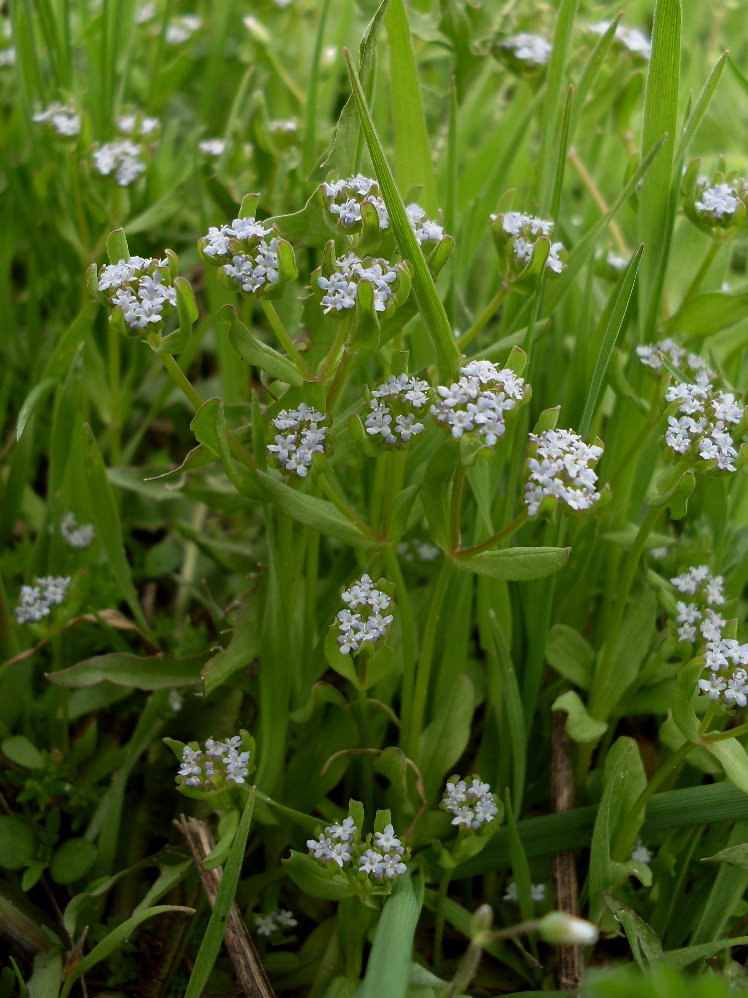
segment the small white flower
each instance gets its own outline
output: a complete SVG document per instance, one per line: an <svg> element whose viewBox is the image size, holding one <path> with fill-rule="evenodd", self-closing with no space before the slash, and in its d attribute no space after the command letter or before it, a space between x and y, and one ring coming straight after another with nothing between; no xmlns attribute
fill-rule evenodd
<svg viewBox="0 0 748 998"><path fill-rule="evenodd" d="M529 458L527 464L529 475L523 496L530 516L536 515L543 501L548 497L557 499L573 510L585 510L591 508L601 497L596 488L597 475L593 469L602 453L602 447L598 445L587 445L579 435L569 430L550 429L539 434L530 434L530 440L535 444L536 456Z"/></svg>
<svg viewBox="0 0 748 998"><path fill-rule="evenodd" d="M452 824L472 831L492 822L498 813L498 806L488 784L482 782L476 776L469 785L463 780L448 782L440 806L445 810L453 814Z"/></svg>
<svg viewBox="0 0 748 998"><path fill-rule="evenodd" d="M541 66L547 64L552 50L552 45L544 37L534 34L524 32L504 39L501 43L501 47L510 50L517 59L534 66Z"/></svg>
<svg viewBox="0 0 748 998"><path fill-rule="evenodd" d="M74 137L80 133L82 120L80 115L73 107L57 102L33 115L32 121L47 124L58 134L64 137Z"/></svg>
<svg viewBox="0 0 748 998"><path fill-rule="evenodd" d="M267 937L271 936L276 929L276 922L275 913L271 913L263 917L257 916L255 920L255 927L258 934Z"/></svg>
<svg viewBox="0 0 748 998"><path fill-rule="evenodd" d="M296 410L282 410L273 420L273 425L278 432L274 443L267 446L268 452L276 457L282 468L289 473L295 473L301 477L306 477L311 466L314 453L323 453L328 429L326 425L321 425L324 418L323 414L310 408L303 402Z"/></svg>
<svg viewBox="0 0 748 998"><path fill-rule="evenodd" d="M651 863L651 851L643 844L641 839L637 839L636 843L631 855L632 860L646 864Z"/></svg>
<svg viewBox="0 0 748 998"><path fill-rule="evenodd" d="M103 176L107 176L113 173L118 186L128 186L136 180L147 168L141 158L142 152L138 145L129 140L118 140L100 145L93 153L93 161L94 169Z"/></svg>
<svg viewBox="0 0 748 998"><path fill-rule="evenodd" d="M71 511L65 514L62 519L60 525L60 532L63 538L69 546L80 549L88 547L92 544L95 536L95 527L91 524L78 525L75 513Z"/></svg>
<svg viewBox="0 0 748 998"><path fill-rule="evenodd" d="M174 46L179 45L185 42L202 27L202 21L200 17L194 14L186 14L176 18L168 25L165 38L166 44Z"/></svg>
<svg viewBox="0 0 748 998"><path fill-rule="evenodd" d="M394 618L392 614L383 614L392 604L391 598L387 593L375 588L369 576L365 574L348 589L342 592L341 597L348 608L338 612L336 616L339 649L342 654L358 653L364 645L373 645L387 634ZM352 613L353 609L359 612Z"/></svg>
<svg viewBox="0 0 748 998"><path fill-rule="evenodd" d="M198 142L198 148L204 155L215 158L220 157L225 150L226 146L225 140L218 138L210 138Z"/></svg>
<svg viewBox="0 0 748 998"><path fill-rule="evenodd" d="M701 196L701 200L695 203L695 208L702 213L712 215L715 219L720 219L727 215L732 215L738 207L738 201L731 186L725 183L721 183L704 191Z"/></svg>

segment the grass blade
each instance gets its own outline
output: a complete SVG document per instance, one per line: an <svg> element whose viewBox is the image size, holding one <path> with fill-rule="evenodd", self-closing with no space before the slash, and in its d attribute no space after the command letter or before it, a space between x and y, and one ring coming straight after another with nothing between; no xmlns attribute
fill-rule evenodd
<svg viewBox="0 0 748 998"><path fill-rule="evenodd" d="M420 877L415 886L409 873L396 879L392 894L385 902L367 966L365 977L357 994L357 998L377 998L385 994L389 998L405 998L408 992L414 935L421 907L423 895L423 883Z"/></svg>
<svg viewBox="0 0 748 998"><path fill-rule="evenodd" d="M361 120L367 145L386 206L399 251L413 265L413 292L426 329L433 344L438 375L443 384L449 378L459 354L445 310L422 252L408 222L404 207L375 129L358 76L351 60L350 53L346 50L349 73Z"/></svg>
<svg viewBox="0 0 748 998"><path fill-rule="evenodd" d="M549 62L546 80L546 94L543 110L541 140L539 155L538 201L541 214L550 210L552 200L554 177L556 172L557 152L562 120L566 103L566 89L564 85L565 69L576 10L578 0L561 0L558 13L556 17L552 51Z"/></svg>

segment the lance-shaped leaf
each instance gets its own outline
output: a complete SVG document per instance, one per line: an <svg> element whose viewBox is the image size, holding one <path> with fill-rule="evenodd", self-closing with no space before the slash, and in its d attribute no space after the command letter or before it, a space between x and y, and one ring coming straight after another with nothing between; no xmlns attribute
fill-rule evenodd
<svg viewBox="0 0 748 998"><path fill-rule="evenodd" d="M228 316L230 342L240 357L248 363L264 371L272 377L295 387L301 387L303 379L293 362L255 336L239 318L234 306L226 305L219 311L219 318L225 323Z"/></svg>
<svg viewBox="0 0 748 998"><path fill-rule="evenodd" d="M470 556L454 557L453 562L458 569L505 581L530 581L548 576L564 567L568 560L571 548L565 547L516 547L494 551L486 551Z"/></svg>

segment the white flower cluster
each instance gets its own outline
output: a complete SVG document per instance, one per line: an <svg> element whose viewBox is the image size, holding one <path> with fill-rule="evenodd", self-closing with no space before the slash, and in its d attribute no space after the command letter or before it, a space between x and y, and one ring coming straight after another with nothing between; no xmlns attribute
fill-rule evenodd
<svg viewBox="0 0 748 998"><path fill-rule="evenodd" d="M501 48L509 50L515 58L530 65L539 67L548 63L552 49L552 45L546 38L532 33L522 32L504 39L500 43Z"/></svg>
<svg viewBox="0 0 748 998"><path fill-rule="evenodd" d="M631 859L648 865L651 861L652 855L650 850L644 845L641 839L636 839L635 846L631 854Z"/></svg>
<svg viewBox="0 0 748 998"><path fill-rule="evenodd" d="M288 136L295 135L298 131L298 122L294 119L281 119L268 122L268 132Z"/></svg>
<svg viewBox="0 0 748 998"><path fill-rule="evenodd" d="M113 308L121 307L124 320L133 330L141 330L150 325L160 324L165 316L176 309L176 289L166 282L169 278L168 259L158 260L134 256L125 261L103 267L98 278L98 290L106 293Z"/></svg>
<svg viewBox="0 0 748 998"><path fill-rule="evenodd" d="M327 827L320 835L318 839L307 840L307 847L315 858L326 864L331 861L335 863L342 869L350 868L355 861L358 872L367 876L371 874L377 881L392 880L398 875L406 872L407 866L403 860L405 849L400 839L395 836L393 825L387 824L383 832L374 833L373 849L368 843L361 843L353 818L348 817L341 823L337 823Z"/></svg>
<svg viewBox="0 0 748 998"><path fill-rule="evenodd" d="M218 138L209 138L198 142L198 148L203 154L207 156L216 158L222 155L226 147L226 143L224 139Z"/></svg>
<svg viewBox="0 0 748 998"><path fill-rule="evenodd" d="M619 24L616 29L614 36L615 40L632 53L638 55L648 61L651 54L651 41L640 29L631 29ZM603 35L609 28L612 22L608 20L590 24L588 31L598 35Z"/></svg>
<svg viewBox="0 0 748 998"><path fill-rule="evenodd" d="M292 928L298 925L297 921L293 916L291 911L280 909L281 910L271 912L264 916L255 916L255 927L258 935L269 937L276 932L282 932L286 929Z"/></svg>
<svg viewBox="0 0 748 998"><path fill-rule="evenodd" d="M158 118L147 116L143 116L133 113L120 116L117 120L117 126L119 131L126 135L132 135L147 136L156 132L160 127L160 122Z"/></svg>
<svg viewBox="0 0 748 998"><path fill-rule="evenodd" d="M93 153L93 164L96 171L103 176L114 174L118 186L128 186L136 180L146 170L146 166L141 157L142 153L140 146L128 139L123 139L101 144Z"/></svg>
<svg viewBox="0 0 748 998"><path fill-rule="evenodd" d="M499 809L494 796L491 791L489 784L481 782L480 778L475 776L470 783L462 779L448 782L440 805L443 809L454 814L451 824L470 830L475 830L494 821Z"/></svg>
<svg viewBox="0 0 748 998"><path fill-rule="evenodd" d="M604 449L598 445L587 445L580 436L571 430L561 429L551 429L538 434L530 433L530 440L535 448L535 456L528 458L529 478L525 488L524 499L530 516L534 516L545 499L551 497L564 503L573 510L583 510L591 508L601 497L596 488L597 476L594 468Z"/></svg>
<svg viewBox="0 0 748 998"><path fill-rule="evenodd" d="M734 214L739 204L735 189L727 183L720 183L713 187L709 187L702 192L701 199L694 204L695 209L703 215L707 215L716 220L721 220L725 215L730 216Z"/></svg>
<svg viewBox="0 0 748 998"><path fill-rule="evenodd" d="M67 137L73 137L79 135L81 128L81 115L71 106L57 102L33 115L32 121L48 124L57 134Z"/></svg>
<svg viewBox="0 0 748 998"><path fill-rule="evenodd" d="M699 382L712 381L716 378L716 374L701 357L679 346L673 339L668 337L664 339L658 344L649 344L637 346L636 353L643 364L659 374L663 370L662 354L666 357L672 365L693 377Z"/></svg>
<svg viewBox="0 0 748 998"><path fill-rule="evenodd" d="M677 454L698 457L717 469L732 472L737 470L734 462L738 455L730 427L736 427L743 422L743 408L736 403L734 395L717 389L702 376L697 384L680 383L670 387L666 395L666 401L671 404L678 403L676 413L668 417L668 425L664 437L666 445Z"/></svg>
<svg viewBox="0 0 748 998"><path fill-rule="evenodd" d="M290 473L294 472L301 477L305 477L312 463L314 452L323 452L328 427L324 423L324 415L302 402L297 409L281 410L272 422L275 429L279 431L275 436L273 444L268 445L267 450L276 457L283 468Z"/></svg>
<svg viewBox="0 0 748 998"><path fill-rule="evenodd" d="M698 681L699 689L715 702L721 701L728 706L746 707L748 691L748 644L742 644L733 639L720 638L706 643L704 656L709 678Z"/></svg>
<svg viewBox="0 0 748 998"><path fill-rule="evenodd" d="M546 884L531 884L531 900L535 903L541 903L545 902L546 896ZM508 883L503 899L510 902L517 903L519 899L517 887L515 881Z"/></svg>
<svg viewBox="0 0 748 998"><path fill-rule="evenodd" d="M244 784L249 772L250 753L242 750L242 737L237 735L228 738L224 741L217 741L211 738L206 741L204 751L186 744L183 748L181 764L177 774L183 779L183 785L203 789L219 788L225 783Z"/></svg>
<svg viewBox="0 0 748 998"><path fill-rule="evenodd" d="M20 624L31 622L38 622L49 615L51 606L61 605L71 581L70 577L37 577L33 586L22 584L19 595L19 604L15 610L16 621Z"/></svg>
<svg viewBox="0 0 748 998"><path fill-rule="evenodd" d="M201 27L202 23L202 19L198 16L194 14L185 14L176 18L168 25L165 38L167 44L173 46L179 45L189 40Z"/></svg>
<svg viewBox="0 0 748 998"><path fill-rule="evenodd" d="M81 549L89 547L93 542L95 535L95 529L93 524L78 524L75 513L71 511L64 515L60 523L60 532L63 538L68 545L75 548Z"/></svg>
<svg viewBox="0 0 748 998"><path fill-rule="evenodd" d="M148 0L136 7L135 16L135 24L143 24L153 20L157 13L157 8L155 2Z"/></svg>
<svg viewBox="0 0 748 998"><path fill-rule="evenodd" d="M358 653L363 645L372 645L387 634L394 618L392 613L385 612L392 607L392 599L388 594L376 588L368 574L364 574L359 580L341 593L341 597L347 608L338 612L336 617L339 634L337 639L342 654Z"/></svg>
<svg viewBox="0 0 748 998"><path fill-rule="evenodd" d="M407 562L419 561L424 562L430 562L436 559L440 553L440 548L416 538L409 541L397 543L397 554L403 560Z"/></svg>
<svg viewBox="0 0 748 998"><path fill-rule="evenodd" d="M317 278L317 286L325 292L320 303L325 314L335 311L354 308L358 295L358 282L364 279L372 283L375 311L384 311L393 293L392 285L398 277L397 271L384 259L367 257L363 261L351 252L336 260L335 269L329 277L321 276Z"/></svg>
<svg viewBox="0 0 748 998"><path fill-rule="evenodd" d="M505 413L514 409L529 397L529 386L509 368L501 369L487 360L475 360L462 367L458 381L448 387L440 385L437 389L439 399L429 410L443 427L449 430L453 438L459 439L466 433L472 433L489 446L493 446L505 434Z"/></svg>
<svg viewBox="0 0 748 998"><path fill-rule="evenodd" d="M397 376L391 375L387 381L371 392L370 411L366 416L365 427L369 435L382 438L386 444L393 445L399 442L406 444L412 437L424 432L425 424L418 419L419 410L424 410L430 399L430 388L427 382L404 373Z"/></svg>
<svg viewBox="0 0 748 998"><path fill-rule="evenodd" d="M376 209L380 230L389 229L390 223L387 207L379 192L379 188L376 180L358 174L355 176L324 183L323 188L329 212L338 217L345 228L352 228L359 225L362 220L361 206L364 201L371 203ZM440 242L445 236L443 227L428 219L424 210L414 202L405 207L406 215L418 242Z"/></svg>
<svg viewBox="0 0 748 998"><path fill-rule="evenodd" d="M546 220L521 212L512 211L504 214L502 218L502 230L509 238L516 261L524 268L532 260L537 239L541 236L551 238L555 223L551 220ZM557 240L551 244L545 267L553 273L561 275L566 265L560 255L564 250L563 244ZM490 218L493 222L498 217L494 214Z"/></svg>
<svg viewBox="0 0 748 998"><path fill-rule="evenodd" d="M200 242L202 253L218 265L221 260L230 258L230 262L224 263L221 270L246 292L254 293L269 285L279 284L278 240L274 237L268 242L265 237L272 232L252 217L240 219L234 219L230 225L223 224L218 228L212 226Z"/></svg>

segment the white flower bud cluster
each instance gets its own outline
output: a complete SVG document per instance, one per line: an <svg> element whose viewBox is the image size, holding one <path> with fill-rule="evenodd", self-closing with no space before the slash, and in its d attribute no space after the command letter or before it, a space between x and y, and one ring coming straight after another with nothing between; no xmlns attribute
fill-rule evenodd
<svg viewBox="0 0 748 998"><path fill-rule="evenodd" d="M142 153L141 147L129 139L124 139L101 144L93 153L93 165L95 170L104 177L113 174L118 185L123 187L128 186L136 180L146 170L146 166L141 157Z"/></svg>
<svg viewBox="0 0 748 998"><path fill-rule="evenodd" d="M81 115L71 106L57 102L33 115L32 121L48 124L57 134L66 137L73 137L79 135L81 128Z"/></svg>
<svg viewBox="0 0 748 998"><path fill-rule="evenodd" d="M329 277L321 276L317 278L317 286L325 292L320 303L325 314L354 308L357 300L359 280L368 280L372 285L375 311L383 312L393 294L392 284L398 279L397 271L383 258L366 258L362 261L352 252L336 260L335 269Z"/></svg>
<svg viewBox="0 0 748 998"><path fill-rule="evenodd" d="M552 49L551 43L545 38L536 34L524 32L502 39L500 47L507 50L518 60L533 66L539 67L548 63Z"/></svg>
<svg viewBox="0 0 748 998"><path fill-rule="evenodd" d="M265 237L272 232L252 217L234 219L231 224L210 228L206 236L199 243L202 253L216 264L225 259L230 261L223 264L221 270L246 292L256 293L267 285L276 285L279 279L278 240L274 237L268 242Z"/></svg>
<svg viewBox="0 0 748 998"><path fill-rule="evenodd" d="M701 459L717 469L733 472L737 470L734 462L738 455L730 428L743 422L743 408L736 403L734 395L717 389L702 376L696 384L680 383L669 388L665 398L668 403L678 403L676 413L669 416L664 439L667 446L677 454Z"/></svg>
<svg viewBox="0 0 748 998"><path fill-rule="evenodd" d="M289 410L283 409L273 420L273 427L279 431L274 438L274 443L267 446L268 452L275 456L285 471L305 477L311 466L314 452L324 452L325 440L328 428L324 423L324 415L302 402L298 408Z"/></svg>
<svg viewBox="0 0 748 998"><path fill-rule="evenodd" d="M706 643L704 651L705 667L709 670L707 679L698 680L698 688L714 702L720 701L728 706L746 707L748 691L748 644L742 644L734 639L719 638Z"/></svg>
<svg viewBox="0 0 748 998"><path fill-rule="evenodd" d="M637 346L636 353L643 364L659 374L663 370L662 354L666 357L673 366L693 377L697 382L713 381L717 376L703 359L697 355L679 346L673 339L668 337L664 339L658 344L649 344Z"/></svg>
<svg viewBox="0 0 748 998"><path fill-rule="evenodd" d="M641 839L636 839L635 846L631 854L631 858L632 860L646 864L650 864L652 857L652 853L643 843Z"/></svg>
<svg viewBox="0 0 748 998"><path fill-rule="evenodd" d="M129 135L135 135L143 137L154 134L160 127L160 122L158 118L130 113L120 116L117 120L117 128L122 134Z"/></svg>
<svg viewBox="0 0 748 998"><path fill-rule="evenodd" d="M632 53L637 55L646 60L651 59L651 41L640 29L631 29L619 24L616 29L614 36L615 40ZM588 30L596 35L603 35L609 28L612 22L608 20L604 20L589 25Z"/></svg>
<svg viewBox="0 0 748 998"><path fill-rule="evenodd" d="M726 183L721 183L705 189L701 194L701 199L694 204L695 209L701 214L715 220L720 220L726 216L733 216L740 202L736 196L737 192L734 186Z"/></svg>
<svg viewBox="0 0 748 998"><path fill-rule="evenodd" d="M75 513L71 511L64 515L60 523L60 532L63 538L68 545L74 548L83 549L89 547L92 543L95 537L95 529L93 524L78 524Z"/></svg>
<svg viewBox="0 0 748 998"><path fill-rule="evenodd" d="M49 615L51 606L61 605L71 581L71 577L50 577L36 577L34 586L22 585L19 594L19 604L15 610L16 621L20 624L31 622L38 622Z"/></svg>
<svg viewBox="0 0 748 998"><path fill-rule="evenodd" d="M498 812L498 807L494 796L491 791L489 784L481 782L480 778L475 776L470 783L462 779L447 782L445 791L439 807L453 814L452 824L473 831L493 822Z"/></svg>
<svg viewBox="0 0 748 998"><path fill-rule="evenodd" d="M579 435L572 431L564 429L551 429L538 434L530 434L530 441L534 444L536 453L527 462L529 477L524 493L524 499L530 516L534 516L545 499L551 497L567 505L573 510L585 510L591 508L601 497L596 488L597 476L594 468L604 449L598 445L587 445Z"/></svg>
<svg viewBox="0 0 748 998"><path fill-rule="evenodd" d="M501 369L489 361L478 360L470 362L461 368L458 381L449 386L439 386L436 391L440 397L437 402L430 407L430 411L444 428L449 430L453 438L458 439L469 432L488 446L493 446L505 434L505 413L514 409L529 397L529 386L509 368Z"/></svg>
<svg viewBox="0 0 748 998"><path fill-rule="evenodd" d="M318 839L307 840L307 847L315 858L326 864L331 861L335 863L342 869L351 869L355 867L358 872L367 876L372 875L377 881L392 880L397 876L406 872L407 867L403 859L406 851L400 839L395 836L392 824L387 824L383 831L374 834L373 848L369 840L365 843L360 841L359 832L352 817L348 817L342 822L327 827Z"/></svg>
<svg viewBox="0 0 748 998"><path fill-rule="evenodd" d="M710 608L723 605L725 601L723 591L723 576L713 576L707 566L693 567L669 581L680 592L692 598L690 602L679 600L676 604L679 641L694 642L699 634L706 641L720 638L725 621Z"/></svg>
<svg viewBox="0 0 748 998"><path fill-rule="evenodd" d="M404 373L397 376L391 375L387 381L371 392L370 411L366 416L365 427L368 434L375 437L381 437L388 446L400 442L406 445L412 437L424 432L425 424L417 418L428 404L430 397L430 388L427 382Z"/></svg>
<svg viewBox="0 0 748 998"><path fill-rule="evenodd" d="M197 742L183 747L181 764L177 775L182 778L183 785L207 790L212 789L219 789L225 784L244 785L249 772L250 751L242 751L242 737L238 735L219 741L210 738L206 741L204 750L195 747Z"/></svg>
<svg viewBox="0 0 748 998"><path fill-rule="evenodd" d="M361 204L365 201L371 203L376 209L380 229L385 230L390 226L389 214L376 180L357 174L356 176L324 183L323 188L329 212L337 217L344 227L352 229L362 222ZM445 236L443 227L428 219L424 210L414 202L405 207L406 215L418 242L440 242Z"/></svg>
<svg viewBox="0 0 748 998"><path fill-rule="evenodd" d="M502 229L512 246L515 260L524 269L532 260L537 239L542 236L550 239L555 225L552 220L543 219L521 212L511 211L502 215ZM564 250L563 244L558 241L551 243L545 267L553 273L561 274L566 266L560 255ZM491 220L495 221L498 216L492 213Z"/></svg>
<svg viewBox="0 0 748 998"><path fill-rule="evenodd" d="M268 130L271 134L275 134L287 136L295 135L298 131L298 122L294 119L282 119L268 122Z"/></svg>
<svg viewBox="0 0 748 998"><path fill-rule="evenodd" d="M342 654L358 653L363 645L373 645L387 634L394 618L392 613L385 612L392 607L392 598L386 593L376 588L368 574L364 574L359 580L341 593L341 597L347 608L338 612L336 617L339 634L337 639Z"/></svg>
<svg viewBox="0 0 748 998"><path fill-rule="evenodd" d="M532 902L537 904L546 902L546 884L531 884L531 898ZM513 903L517 903L519 899L516 882L512 881L507 886L503 899Z"/></svg>
<svg viewBox="0 0 748 998"><path fill-rule="evenodd" d="M278 909L280 910L271 912L264 916L255 916L255 927L258 934L264 936L268 937L277 932L282 933L283 931L297 926L298 922L294 917L292 912L284 909Z"/></svg>
<svg viewBox="0 0 748 998"><path fill-rule="evenodd" d="M172 20L167 28L165 40L168 45L175 46L182 44L187 41L202 27L202 19L198 16L194 14L184 14Z"/></svg>
<svg viewBox="0 0 748 998"><path fill-rule="evenodd" d="M170 284L169 259L158 260L133 256L127 260L103 267L99 274L97 287L99 291L106 293L113 309L121 308L125 323L133 330L142 330L148 326L161 324L165 316L174 312L176 308L176 289Z"/></svg>
<svg viewBox="0 0 748 998"><path fill-rule="evenodd" d="M225 140L220 138L209 138L198 142L198 148L203 154L210 157L216 158L221 156L225 150L226 146Z"/></svg>

